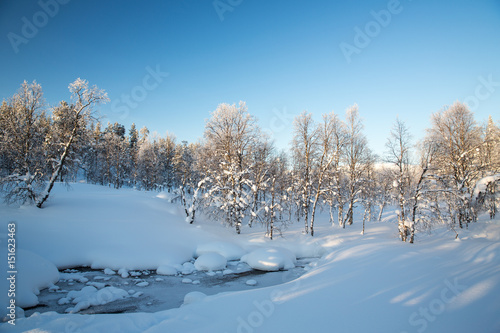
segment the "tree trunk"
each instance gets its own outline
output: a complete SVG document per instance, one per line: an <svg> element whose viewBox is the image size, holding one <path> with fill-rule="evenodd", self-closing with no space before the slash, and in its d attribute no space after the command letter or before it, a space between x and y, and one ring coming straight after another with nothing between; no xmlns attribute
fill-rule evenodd
<svg viewBox="0 0 500 333"><path fill-rule="evenodd" d="M378 221L382 221L381 220L383 212L384 209L386 204L385 205L385 201L383 204L379 205L380 212L379 210L379 212Z"/></svg>
<svg viewBox="0 0 500 333"><path fill-rule="evenodd" d="M334 218L333 213L334 207L333 209L333 204L330 204L329 209L330 218L330 222L332 225L333 227L334 223Z"/></svg>
<svg viewBox="0 0 500 333"><path fill-rule="evenodd" d="M60 174L70 150L71 145L73 141L77 131L77 126L76 124L72 131L72 133L67 143L64 148L64 150L60 158L59 162L50 179L45 189L42 194L42 197L37 201L36 205L38 208L42 208L43 203L47 200L53 187L55 182Z"/></svg>

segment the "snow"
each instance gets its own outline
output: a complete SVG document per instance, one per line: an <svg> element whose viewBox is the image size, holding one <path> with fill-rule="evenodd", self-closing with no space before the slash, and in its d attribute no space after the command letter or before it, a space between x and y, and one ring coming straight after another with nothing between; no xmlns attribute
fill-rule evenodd
<svg viewBox="0 0 500 333"><path fill-rule="evenodd" d="M245 285L253 286L257 285L257 281L253 279L250 279L245 282L247 284Z"/></svg>
<svg viewBox="0 0 500 333"><path fill-rule="evenodd" d="M243 248L231 242L223 241L217 241L219 242L214 242L201 244L197 247L196 251L196 255L199 256L209 252L214 252L219 254L225 257L227 261L234 260L238 260L246 253Z"/></svg>
<svg viewBox="0 0 500 333"><path fill-rule="evenodd" d="M241 262L247 263L251 268L264 271L277 271L281 269L287 270L295 267L296 258L294 254L290 251L284 248L278 247L266 247L255 250L250 253L245 255L241 258Z"/></svg>
<svg viewBox="0 0 500 333"><path fill-rule="evenodd" d="M81 282L79 283L84 283L88 282L88 278L87 278L80 274L76 273L66 273L62 272L64 273L59 273L59 280L61 280L72 281L70 280Z"/></svg>
<svg viewBox="0 0 500 333"><path fill-rule="evenodd" d="M194 303L202 301L207 295L201 292L195 291L193 292L191 292L185 295L183 305L193 304Z"/></svg>
<svg viewBox="0 0 500 333"><path fill-rule="evenodd" d="M215 252L208 252L199 256L196 260L194 264L196 270L201 271L211 271L222 270L226 268L227 261L225 257Z"/></svg>
<svg viewBox="0 0 500 333"><path fill-rule="evenodd" d="M473 194L473 198L476 199L482 191L484 193L488 184L489 183L493 183L500 180L500 174L495 174L497 175L487 176L482 178L476 182L476 186L475 186Z"/></svg>
<svg viewBox="0 0 500 333"><path fill-rule="evenodd" d="M500 294L500 219L489 221L484 215L475 223L469 224L469 229L459 229L460 241L455 241L455 234L444 227L435 228L431 234L418 233L415 245L398 241L397 220L393 209L388 208L381 222L366 222L365 235L360 235L361 225L358 215L353 224L345 229L329 225L327 214L317 216L314 237L302 234L303 225L295 223L283 231L283 236L271 241L264 237L265 227L243 228L241 235L235 235L233 230L200 219L197 225L185 224L182 214L176 215L174 206L153 193L103 188L79 183L69 192L57 185L44 209L1 206L0 239L4 245L7 221L16 221L18 252L18 291L27 290L28 296L16 296L17 305L25 297L29 300L23 305L36 303L37 290L51 287L60 276L55 267L61 269L80 266L91 266L97 269L126 270L132 276L142 270L167 270L190 274L190 283L182 284L182 278L174 276L185 291L180 295L183 306L163 311L98 315L64 314L54 312L36 313L25 319L19 307L15 327L7 323L0 324L0 331L15 332L63 332L69 330L83 332L238 332L300 332L304 331L373 332L499 332ZM210 253L217 253L227 259L224 254L214 251L198 254L198 249L209 243L233 243L248 252L241 256L241 264L228 263L235 273L248 266L277 270L305 264L307 271L304 275L266 288L259 278L291 274L292 270L268 273L240 279L241 291L224 292L220 286L204 287L205 274L224 276L215 272L197 273L192 259ZM59 302L71 312L92 311L93 304L140 296L120 288L85 286L81 289L60 295ZM60 273L61 280L86 281L80 273ZM93 281L101 281L105 278L120 279L117 275L107 275ZM294 258L317 257L309 263ZM0 299L2 312L7 299L4 294ZM153 273L148 279L150 286L156 284ZM1 290L5 290L6 277L2 275ZM203 295L190 292L203 287ZM251 280L259 283L255 286L245 284ZM3 275L8 270L2 266Z"/></svg>
<svg viewBox="0 0 500 333"><path fill-rule="evenodd" d="M78 291L71 291L68 293L67 300L76 305L65 310L69 313L76 313L82 310L89 308L90 306L103 305L129 296L128 292L122 289L114 287L107 287L99 290L92 286L87 286Z"/></svg>
<svg viewBox="0 0 500 333"><path fill-rule="evenodd" d="M182 265L182 269L181 271L183 275L188 275L194 272L195 270L195 266L190 262L186 262Z"/></svg>
<svg viewBox="0 0 500 333"><path fill-rule="evenodd" d="M14 280L15 288L15 295L16 305L22 308L33 306L38 304L38 297L40 290L50 287L59 280L59 273L55 265L41 256L28 250L18 249L16 259L18 270ZM10 281L7 279L12 275L8 274L2 277L0 284L0 290L5 291L5 295L9 289ZM4 317L6 307L2 306L0 311L0 315ZM6 298L4 294L1 298ZM6 268L4 272L8 272Z"/></svg>
<svg viewBox="0 0 500 333"><path fill-rule="evenodd" d="M118 274L123 278L125 278L129 277L130 274L129 273L127 269L122 268L118 270Z"/></svg>
<svg viewBox="0 0 500 333"><path fill-rule="evenodd" d="M158 267L156 271L158 275L177 275L178 270L174 267L169 265L162 265Z"/></svg>

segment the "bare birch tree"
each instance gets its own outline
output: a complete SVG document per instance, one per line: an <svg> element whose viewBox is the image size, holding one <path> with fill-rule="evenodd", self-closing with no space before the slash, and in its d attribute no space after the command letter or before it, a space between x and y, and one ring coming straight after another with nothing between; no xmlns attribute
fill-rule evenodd
<svg viewBox="0 0 500 333"><path fill-rule="evenodd" d="M69 85L69 89L72 95L73 102L72 109L74 115L72 123L70 135L64 145L63 150L55 166L51 176L45 188L36 202L36 206L40 209L48 198L56 180L64 166L66 160L72 148L74 142L79 134L81 119L91 117L93 109L96 105L107 102L109 100L106 93L102 90L95 86L90 87L87 81L79 78Z"/></svg>
<svg viewBox="0 0 500 333"><path fill-rule="evenodd" d="M399 206L398 219L398 228L401 240L406 242L409 233L409 229L407 223L408 199L410 190L411 175L410 174L410 160L411 136L408 129L403 121L396 119L387 142L386 145L387 152L386 161L395 165L396 168L394 177L397 201Z"/></svg>
<svg viewBox="0 0 500 333"><path fill-rule="evenodd" d="M370 165L371 157L372 154L368 146L367 140L363 133L363 126L362 121L359 115L358 106L355 104L347 109L346 114L346 135L347 133L346 146L344 152L344 156L345 170L347 178L347 187L346 191L347 198L346 202L348 206L346 216L343 221L343 228L347 222L350 226L353 222L353 216L355 205L361 190L361 185L362 177Z"/></svg>
<svg viewBox="0 0 500 333"><path fill-rule="evenodd" d="M294 135L292 143L292 150L294 165L297 189L301 204L304 220L305 233L308 234L309 230L308 220L311 206L313 179L313 168L317 156L318 135L318 131L311 114L304 112L295 118L294 123Z"/></svg>

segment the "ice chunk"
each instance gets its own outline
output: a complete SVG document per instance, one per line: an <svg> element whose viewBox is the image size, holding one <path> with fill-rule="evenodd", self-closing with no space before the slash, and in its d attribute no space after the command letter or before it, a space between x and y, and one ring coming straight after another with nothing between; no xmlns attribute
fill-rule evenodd
<svg viewBox="0 0 500 333"><path fill-rule="evenodd" d="M98 289L101 289L105 287L106 285L105 283L97 282L93 281L91 282L87 282L86 285L89 286L93 286Z"/></svg>
<svg viewBox="0 0 500 333"><path fill-rule="evenodd" d="M253 286L257 285L257 281L253 279L250 279L246 281L246 285Z"/></svg>

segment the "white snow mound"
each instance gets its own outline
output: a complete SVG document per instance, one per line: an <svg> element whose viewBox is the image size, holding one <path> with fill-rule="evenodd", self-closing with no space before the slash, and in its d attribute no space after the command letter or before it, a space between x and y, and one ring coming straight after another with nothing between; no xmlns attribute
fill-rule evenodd
<svg viewBox="0 0 500 333"><path fill-rule="evenodd" d="M200 256L206 253L213 252L217 253L223 256L228 260L239 260L246 252L239 246L235 244L230 242L225 242L220 241L216 242L205 243L197 246L196 252L196 256Z"/></svg>
<svg viewBox="0 0 500 333"><path fill-rule="evenodd" d="M193 292L191 292L185 295L183 305L186 305L201 301L202 300L207 296L207 295L201 292L195 291Z"/></svg>
<svg viewBox="0 0 500 333"><path fill-rule="evenodd" d="M199 271L209 271L222 270L226 268L227 261L225 257L218 253L214 252L209 252L201 255L197 258L194 264L195 268Z"/></svg>
<svg viewBox="0 0 500 333"><path fill-rule="evenodd" d="M92 286L87 286L78 291L70 291L67 296L67 299L71 301L76 306L66 309L66 312L72 313L76 313L80 311L88 308L91 306L103 305L114 301L120 299L124 298L129 297L129 293L122 289L114 287L108 287L98 290Z"/></svg>
<svg viewBox="0 0 500 333"><path fill-rule="evenodd" d="M158 275L163 275L172 276L177 275L178 270L174 267L169 265L162 265L158 267L156 271Z"/></svg>
<svg viewBox="0 0 500 333"><path fill-rule="evenodd" d="M295 267L296 258L294 254L290 251L286 249L278 247L268 247L255 250L245 255L241 258L241 262L247 263L251 268L264 271L277 271L281 269L287 270Z"/></svg>

